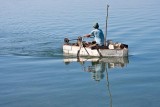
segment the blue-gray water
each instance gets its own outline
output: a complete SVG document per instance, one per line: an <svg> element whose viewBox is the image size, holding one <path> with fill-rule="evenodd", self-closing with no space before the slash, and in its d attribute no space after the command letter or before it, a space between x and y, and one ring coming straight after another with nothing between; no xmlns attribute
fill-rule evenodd
<svg viewBox="0 0 160 107"><path fill-rule="evenodd" d="M95 78L93 72L85 70L92 64L90 61L80 62L63 62L70 59L64 59L62 50L63 40L65 37L74 39L84 34L88 33L92 30L92 26L95 22L99 22L101 28L105 31L106 0L95 1L91 0L13 0L1 0L0 7L0 107L112 107L160 107L160 56L160 11L160 0L112 0L108 1L110 6L109 9L108 32L107 39L125 43L129 45L129 56L126 63L121 67L116 63L104 63L106 70L101 73L99 83ZM113 65L117 65L116 67L112 68Z"/></svg>

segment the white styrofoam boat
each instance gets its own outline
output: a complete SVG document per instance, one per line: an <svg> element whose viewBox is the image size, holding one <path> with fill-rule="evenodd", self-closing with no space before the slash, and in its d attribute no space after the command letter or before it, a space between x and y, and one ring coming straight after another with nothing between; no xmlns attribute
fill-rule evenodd
<svg viewBox="0 0 160 107"><path fill-rule="evenodd" d="M120 43L110 43L106 46L92 46L94 47L90 46L93 44L89 45L87 45L89 44L85 42L85 44L82 40L82 43L84 44L78 45L78 43L65 43L63 46L63 51L64 55L68 55L81 56L98 57L110 57L114 56L119 57L123 57L128 56L128 45Z"/></svg>

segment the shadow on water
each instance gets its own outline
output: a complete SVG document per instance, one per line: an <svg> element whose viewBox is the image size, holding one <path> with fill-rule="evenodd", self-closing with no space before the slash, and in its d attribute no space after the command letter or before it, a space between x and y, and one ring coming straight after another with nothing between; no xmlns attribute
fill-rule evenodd
<svg viewBox="0 0 160 107"><path fill-rule="evenodd" d="M108 70L111 69L118 68L122 68L126 66L128 63L129 65L129 61L128 57L116 57L100 58L93 58L77 57L79 58L73 57L64 57L64 62L67 66L68 65L71 63L79 63L82 67L85 72L87 72L91 73L92 77L92 79L98 82L99 82L103 79L106 78L107 92L108 97L109 95L109 107L112 107L112 94L110 88L109 77Z"/></svg>

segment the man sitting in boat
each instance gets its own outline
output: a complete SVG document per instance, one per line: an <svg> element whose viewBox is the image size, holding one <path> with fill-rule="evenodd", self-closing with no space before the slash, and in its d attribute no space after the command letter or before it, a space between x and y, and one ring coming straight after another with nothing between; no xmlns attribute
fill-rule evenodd
<svg viewBox="0 0 160 107"><path fill-rule="evenodd" d="M95 44L91 46L97 46L95 45L104 46L104 35L102 30L100 29L99 28L99 24L97 23L93 26L94 30L92 30L90 34L87 34L83 36L89 38L90 37L94 37Z"/></svg>

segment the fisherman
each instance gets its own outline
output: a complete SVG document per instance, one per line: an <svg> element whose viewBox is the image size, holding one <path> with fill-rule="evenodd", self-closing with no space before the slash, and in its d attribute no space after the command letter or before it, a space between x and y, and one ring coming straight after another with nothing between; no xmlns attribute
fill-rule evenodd
<svg viewBox="0 0 160 107"><path fill-rule="evenodd" d="M96 24L92 27L94 28L91 32L90 34L87 34L83 36L89 38L90 37L94 37L94 40L96 43L97 44L100 46L104 46L104 35L102 30L100 29L99 28L99 24L98 23L94 23Z"/></svg>

